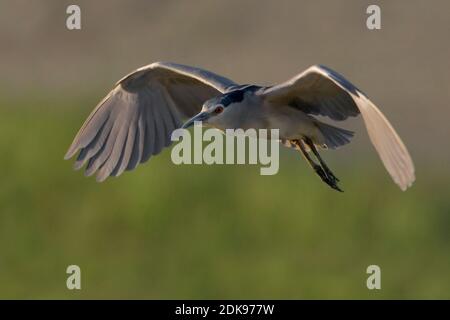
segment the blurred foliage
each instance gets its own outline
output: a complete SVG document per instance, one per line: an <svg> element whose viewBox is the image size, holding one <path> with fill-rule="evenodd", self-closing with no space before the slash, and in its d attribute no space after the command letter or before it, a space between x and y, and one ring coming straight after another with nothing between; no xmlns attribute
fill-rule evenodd
<svg viewBox="0 0 450 320"><path fill-rule="evenodd" d="M32 96L0 101L0 142L2 175L0 182L0 298L255 298L295 299L302 298L450 298L450 224L449 169L428 167L418 163L418 182L404 194L393 184L369 146L368 155L339 153L324 155L341 180L345 193L337 193L321 183L295 151L282 149L279 174L272 176L259 176L259 166L219 166L173 165L169 149L136 170L100 184L71 169L72 164L62 158L74 135L96 101L90 97L51 99ZM369 291L366 287L366 267L375 263L382 268L382 291ZM80 265L82 272L82 291L66 290L66 267L71 264Z"/></svg>

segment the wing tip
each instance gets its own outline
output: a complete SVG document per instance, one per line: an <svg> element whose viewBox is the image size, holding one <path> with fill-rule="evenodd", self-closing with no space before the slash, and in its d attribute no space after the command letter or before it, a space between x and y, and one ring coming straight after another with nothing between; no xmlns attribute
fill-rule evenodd
<svg viewBox="0 0 450 320"><path fill-rule="evenodd" d="M72 147L71 145L65 154L63 159L65 160L69 160L71 158L77 153L78 149L78 148L72 145Z"/></svg>
<svg viewBox="0 0 450 320"><path fill-rule="evenodd" d="M414 167L411 172L410 171L406 181L401 182L397 182L396 180L397 185L399 186L402 191L406 191L407 189L411 188L414 183L416 179L414 169Z"/></svg>
<svg viewBox="0 0 450 320"><path fill-rule="evenodd" d="M74 161L73 168L74 170L78 170L82 168L84 164L84 161L76 161L75 163Z"/></svg>
<svg viewBox="0 0 450 320"><path fill-rule="evenodd" d="M401 190L401 191L405 192L408 189L412 187L414 181L409 181L411 182L403 183L397 183L397 184Z"/></svg>
<svg viewBox="0 0 450 320"><path fill-rule="evenodd" d="M100 170L99 170L96 176L96 181L97 183L101 183L105 181L109 176L109 174L104 171Z"/></svg>

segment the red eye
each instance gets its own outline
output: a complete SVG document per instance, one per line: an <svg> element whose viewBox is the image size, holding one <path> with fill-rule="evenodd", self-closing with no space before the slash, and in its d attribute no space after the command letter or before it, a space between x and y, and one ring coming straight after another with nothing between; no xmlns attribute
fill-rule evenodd
<svg viewBox="0 0 450 320"><path fill-rule="evenodd" d="M214 113L219 114L223 112L223 107L221 106L217 106L214 111Z"/></svg>

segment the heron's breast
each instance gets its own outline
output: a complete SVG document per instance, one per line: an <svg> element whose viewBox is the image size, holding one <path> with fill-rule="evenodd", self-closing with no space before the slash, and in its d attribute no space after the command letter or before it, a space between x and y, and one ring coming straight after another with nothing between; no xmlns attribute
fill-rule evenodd
<svg viewBox="0 0 450 320"><path fill-rule="evenodd" d="M313 135L317 129L314 125L314 118L306 114L301 111L288 106L271 106L268 112L267 121L270 129L279 129L279 133L280 137L287 138L299 138L306 135L309 136Z"/></svg>

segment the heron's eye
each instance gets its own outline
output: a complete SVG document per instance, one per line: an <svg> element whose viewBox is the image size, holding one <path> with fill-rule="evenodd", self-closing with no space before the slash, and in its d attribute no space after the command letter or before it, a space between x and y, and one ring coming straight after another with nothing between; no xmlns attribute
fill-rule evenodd
<svg viewBox="0 0 450 320"><path fill-rule="evenodd" d="M224 106L217 106L214 111L215 114L219 114L222 113L224 108L222 107Z"/></svg>

